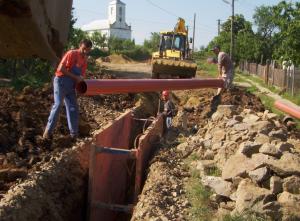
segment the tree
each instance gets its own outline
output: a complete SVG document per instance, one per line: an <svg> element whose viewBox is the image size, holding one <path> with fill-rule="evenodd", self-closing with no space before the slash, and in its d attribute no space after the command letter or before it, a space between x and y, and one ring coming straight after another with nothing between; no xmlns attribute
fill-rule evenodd
<svg viewBox="0 0 300 221"><path fill-rule="evenodd" d="M152 52L151 53L158 50L158 46L160 42L160 34L156 32L152 32L151 35L150 39L148 40L144 40L144 47L150 51L148 52Z"/></svg>
<svg viewBox="0 0 300 221"><path fill-rule="evenodd" d="M107 39L106 35L103 35L99 32L95 31L95 33L94 31L90 37L91 41L93 42L93 46L94 48L103 49L106 47L107 47L107 43L108 39Z"/></svg>
<svg viewBox="0 0 300 221"><path fill-rule="evenodd" d="M65 50L68 50L73 48L77 48L79 44L82 39L87 37L87 34L83 31L80 29L74 27L75 24L77 20L78 19L74 18L74 8L72 8L71 17L70 25L69 29L68 42Z"/></svg>
<svg viewBox="0 0 300 221"><path fill-rule="evenodd" d="M252 26L250 22L245 19L243 15L239 14L237 14L236 16L235 14L233 28L234 35L236 35L241 31L253 32L252 30ZM229 32L231 32L231 17L229 17L226 22L223 23L221 27L222 27L222 31Z"/></svg>
<svg viewBox="0 0 300 221"><path fill-rule="evenodd" d="M287 59L291 59L293 63L299 65L300 63L300 53L299 55L300 47L300 3L298 2L295 3L283 1L277 5L273 7L273 18L279 33L275 33L274 37L277 43L278 43L276 48L274 52L274 58L278 58L282 56Z"/></svg>
<svg viewBox="0 0 300 221"><path fill-rule="evenodd" d="M255 14L253 15L254 23L257 27L257 37L259 48L260 53L264 58L264 60L268 60L267 59L271 60L276 44L275 37L274 39L274 34L277 30L275 22L273 16L273 7L271 6L264 6L264 5L255 9Z"/></svg>
<svg viewBox="0 0 300 221"><path fill-rule="evenodd" d="M127 39L123 41L123 50L131 50L135 48L135 41L133 40Z"/></svg>
<svg viewBox="0 0 300 221"><path fill-rule="evenodd" d="M260 53L258 53L257 37L253 32L251 23L245 19L243 15L236 15L234 24L235 42L236 42L235 49L235 61L239 63L239 60L244 59L251 60L256 59L256 55ZM222 51L229 53L230 49L231 35L230 37L231 29L231 17L229 17L226 22L222 24L222 29L219 36L216 37L209 43L208 48L212 48L215 45L219 45Z"/></svg>
<svg viewBox="0 0 300 221"><path fill-rule="evenodd" d="M255 9L255 14L253 15L254 23L257 27L257 32L262 38L263 39L271 39L272 35L276 28L276 25L273 18L273 10L271 6L263 6L265 5L262 6Z"/></svg>
<svg viewBox="0 0 300 221"><path fill-rule="evenodd" d="M296 64L300 64L300 57L299 53L300 47L300 42L299 37L300 31L300 2L295 3L283 1L273 6L262 6L256 9L256 11L253 17L254 21L258 28L258 32L260 44L260 50L264 57L270 59L291 59Z"/></svg>

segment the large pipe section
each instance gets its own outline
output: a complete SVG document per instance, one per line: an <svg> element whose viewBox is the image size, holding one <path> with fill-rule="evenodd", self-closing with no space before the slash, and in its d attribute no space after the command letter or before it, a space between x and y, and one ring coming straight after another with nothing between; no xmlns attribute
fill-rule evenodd
<svg viewBox="0 0 300 221"><path fill-rule="evenodd" d="M83 95L91 96L95 95L104 94L133 93L144 92L150 92L166 90L184 90L189 89L212 88L224 88L224 79L121 79L109 80L103 79L105 80L87 80L78 84L76 87L77 92Z"/></svg>
<svg viewBox="0 0 300 221"><path fill-rule="evenodd" d="M300 107L296 105L290 104L284 101L279 100L275 102L275 107L280 110L298 119L300 119Z"/></svg>

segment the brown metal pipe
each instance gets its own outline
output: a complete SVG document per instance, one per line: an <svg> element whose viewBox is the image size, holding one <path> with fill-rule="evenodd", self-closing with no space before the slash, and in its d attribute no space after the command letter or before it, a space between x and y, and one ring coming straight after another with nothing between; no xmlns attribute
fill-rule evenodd
<svg viewBox="0 0 300 221"><path fill-rule="evenodd" d="M95 95L104 94L133 93L144 92L150 92L166 90L184 90L189 89L212 88L224 88L224 79L214 79L125 79L103 80L87 80L78 84L76 87L77 92L83 95L91 96Z"/></svg>
<svg viewBox="0 0 300 221"><path fill-rule="evenodd" d="M274 103L276 104L274 104L276 108L296 118L300 119L300 107L296 105L292 105L286 102L279 100Z"/></svg>

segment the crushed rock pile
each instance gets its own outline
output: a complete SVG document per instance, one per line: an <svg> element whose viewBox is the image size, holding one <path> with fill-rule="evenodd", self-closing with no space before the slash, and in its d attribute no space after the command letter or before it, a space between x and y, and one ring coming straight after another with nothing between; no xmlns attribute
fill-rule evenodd
<svg viewBox="0 0 300 221"><path fill-rule="evenodd" d="M212 118L205 127L199 129L196 136L192 137L188 142L181 144L176 148L184 154L195 153L200 159L192 162L192 166L197 169L201 176L203 185L212 189L215 193L210 199L218 204L218 211L216 216L216 220L221 220L226 214L237 215L241 215L254 214L267 220L300 220L300 140L294 137L280 121L276 114L270 113L267 110L263 112L255 112L250 109L245 109L241 112L237 113L237 107L233 105L221 105L212 116ZM222 173L221 177L209 175L209 172L214 168L218 168Z"/></svg>
<svg viewBox="0 0 300 221"><path fill-rule="evenodd" d="M142 193L140 194L138 203L133 214L132 220L154 220L158 221L177 220L190 220L194 218L191 212L191 202L189 202L188 191L186 187L191 175L185 160L190 155L198 150L202 136L200 134L201 128L205 128L212 119L207 115L211 110L211 100L215 93L211 88L206 90L195 90L177 91L176 94L172 94L172 98L178 109L177 115L173 121L175 128L164 138L166 142L161 143L166 148L161 148L155 155L154 159L151 163ZM240 112L245 108L251 108L257 111L265 111L263 106L258 98L244 90L236 87L235 89L224 93L221 100L222 104L227 104L231 105L239 102L240 106L236 107L236 111ZM186 118L186 130L183 125ZM187 142L182 141L187 139ZM195 135L198 130L199 133Z"/></svg>

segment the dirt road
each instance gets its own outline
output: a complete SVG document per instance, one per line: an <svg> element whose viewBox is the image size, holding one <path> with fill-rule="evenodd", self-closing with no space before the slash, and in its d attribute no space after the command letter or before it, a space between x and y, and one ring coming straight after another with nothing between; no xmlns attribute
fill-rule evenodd
<svg viewBox="0 0 300 221"><path fill-rule="evenodd" d="M120 64L114 64L106 62L104 62L100 64L104 70L103 71L110 74L114 75L117 78L123 79L126 78L138 79L139 78L151 78L151 65L147 63L140 63Z"/></svg>

